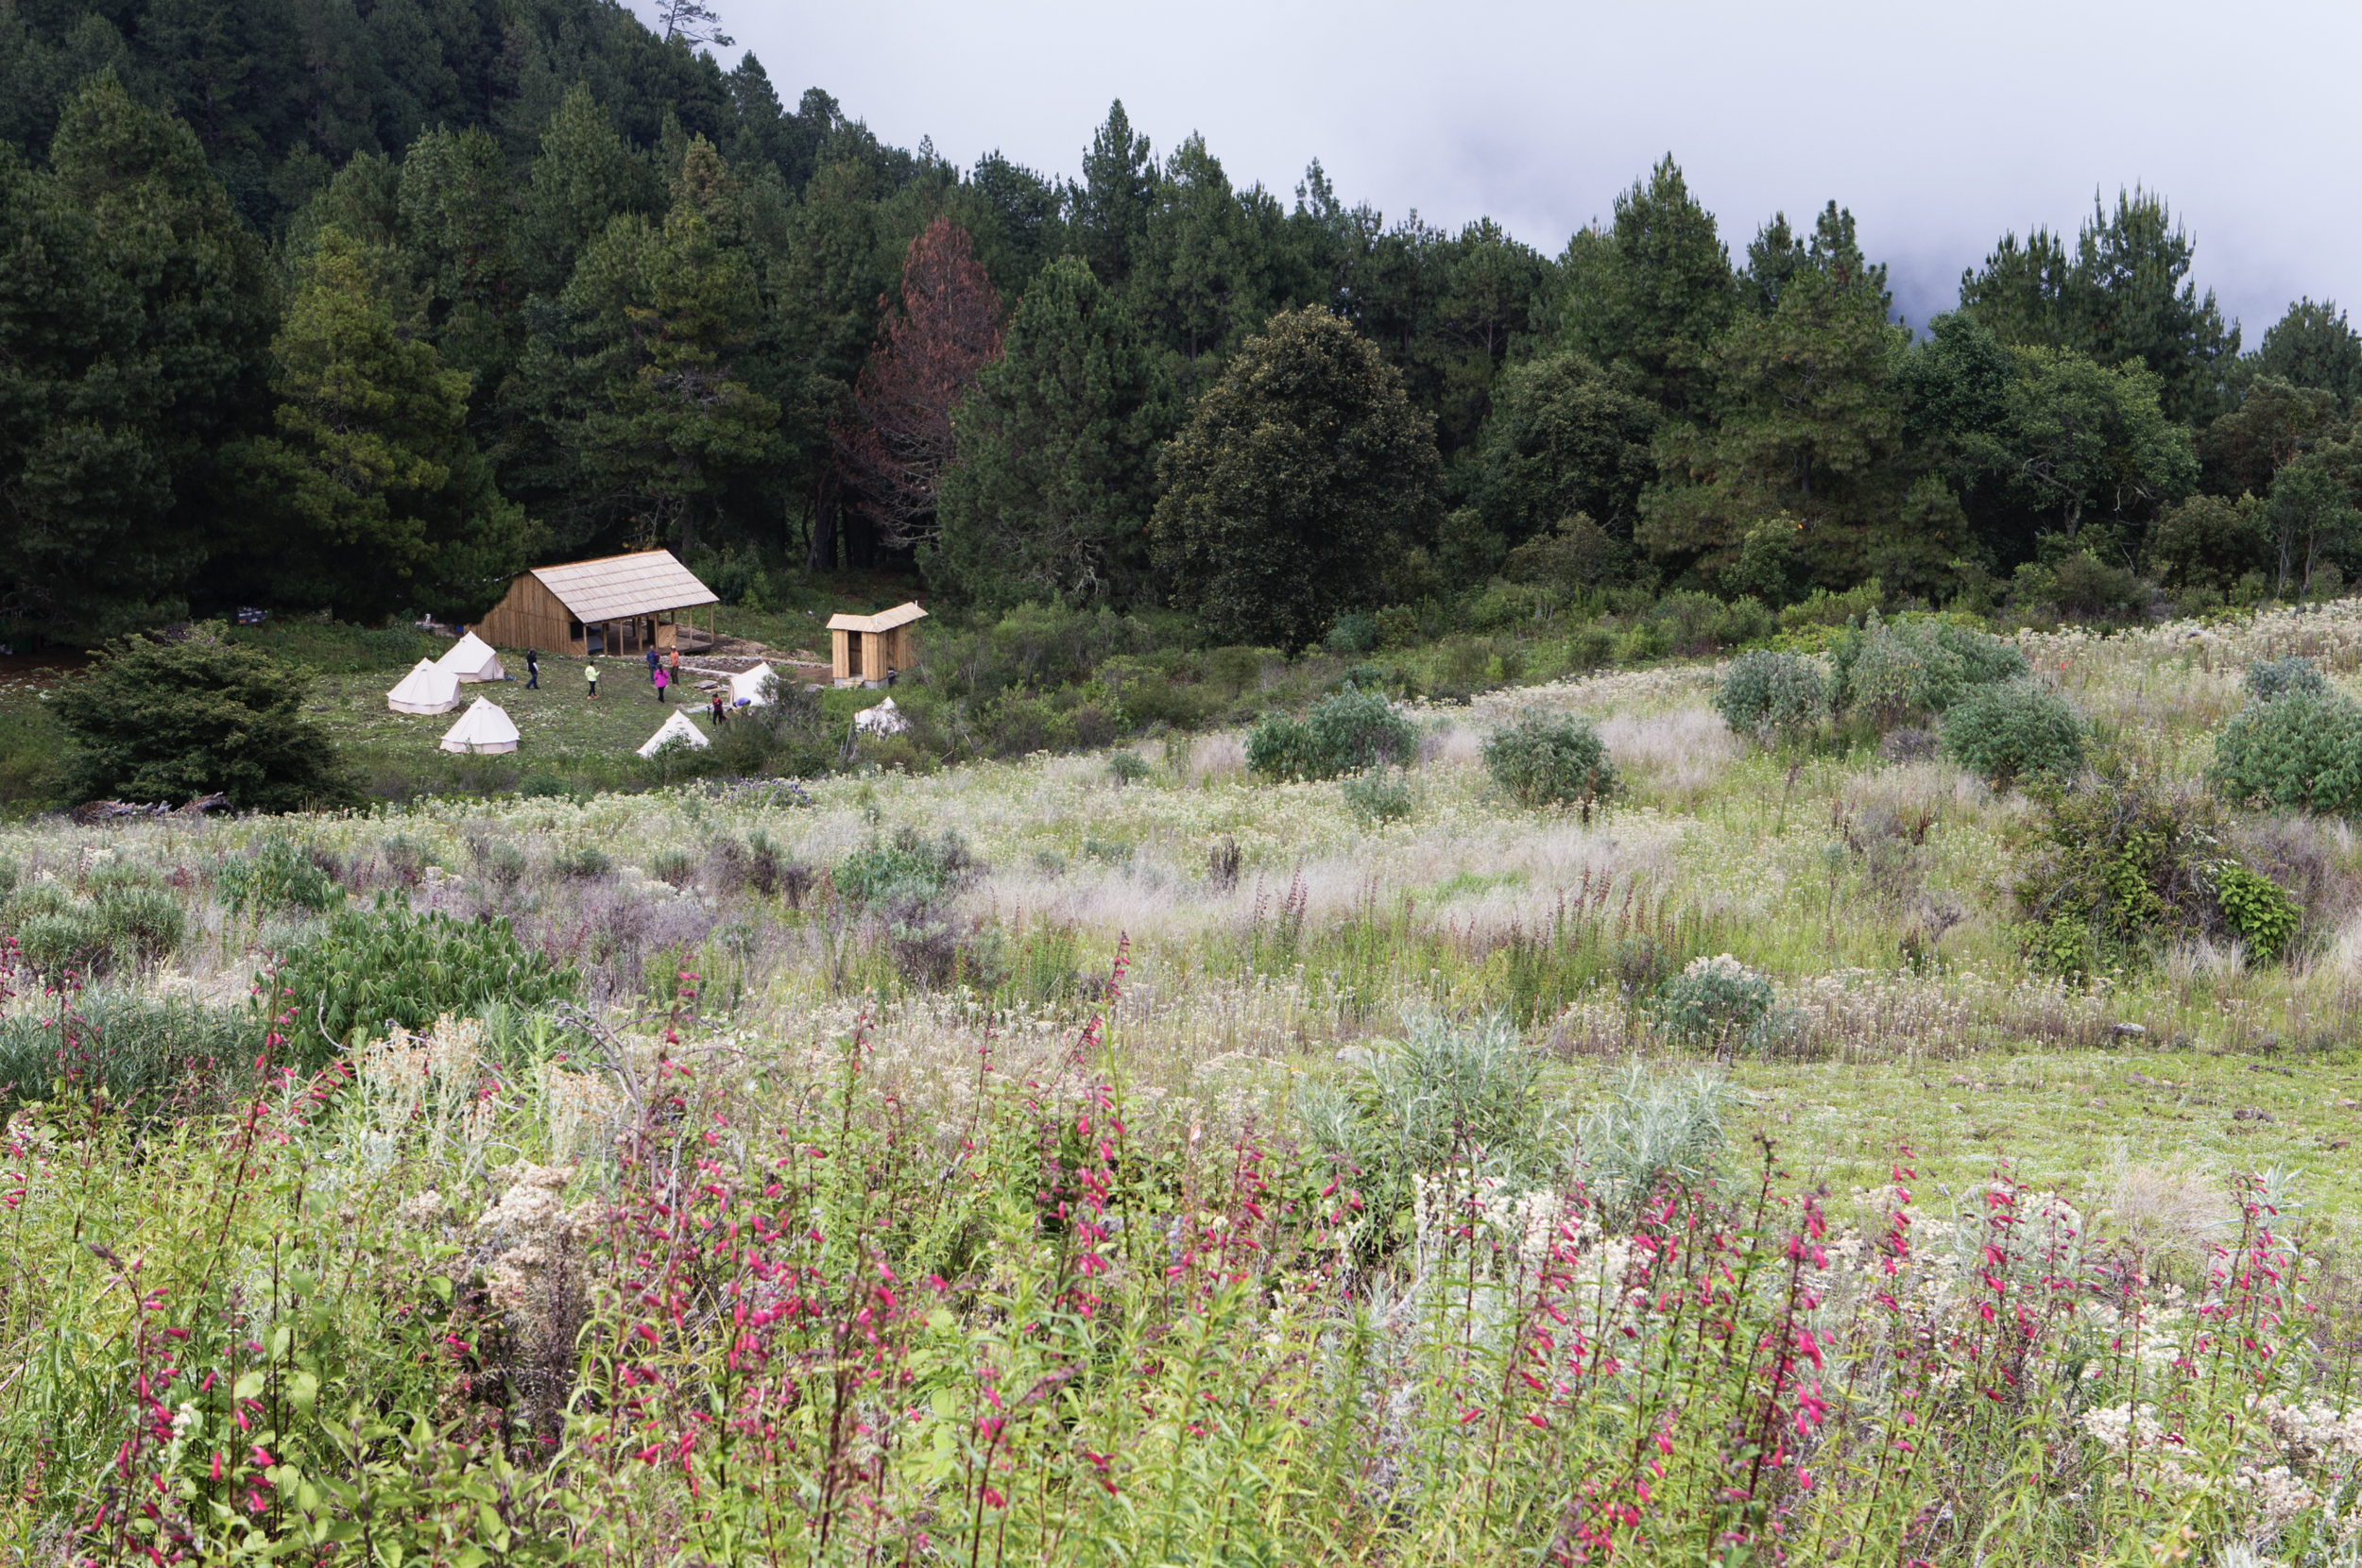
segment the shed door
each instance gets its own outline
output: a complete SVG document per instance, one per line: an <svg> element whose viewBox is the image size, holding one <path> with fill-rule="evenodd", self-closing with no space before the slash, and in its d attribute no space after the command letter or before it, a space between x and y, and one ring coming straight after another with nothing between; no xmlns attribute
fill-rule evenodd
<svg viewBox="0 0 2362 1568"><path fill-rule="evenodd" d="M861 678L863 674L863 653L864 634L857 632L846 633L847 650L847 678Z"/></svg>

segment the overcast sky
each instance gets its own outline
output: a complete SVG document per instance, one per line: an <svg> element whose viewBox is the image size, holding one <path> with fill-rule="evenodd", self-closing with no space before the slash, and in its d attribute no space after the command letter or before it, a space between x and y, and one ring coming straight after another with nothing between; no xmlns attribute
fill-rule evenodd
<svg viewBox="0 0 2362 1568"><path fill-rule="evenodd" d="M963 168L992 148L1045 172L1074 175L1092 129L1119 95L1159 156L1197 129L1239 186L1258 180L1289 198L1308 161L1319 157L1343 198L1453 226L1485 213L1552 255L1664 151L1672 151L1737 255L1775 209L1806 219L1832 196L1856 213L1865 251L1890 263L1898 307L1916 326L1956 299L1958 279L2005 230L2075 229L2098 193L2141 183L2165 194L2197 242L2195 275L2244 326L2248 348L2300 294L2362 307L2362 202L2356 202L2354 74L2362 40L2362 5L2164 0L1986 0L1981 4L1523 3L1519 0L1314 7L1283 0L1202 0L1184 9L1049 0L903 0L891 6L799 6L714 0L739 47L755 49L786 103L817 84L889 143L915 147L923 134Z"/></svg>

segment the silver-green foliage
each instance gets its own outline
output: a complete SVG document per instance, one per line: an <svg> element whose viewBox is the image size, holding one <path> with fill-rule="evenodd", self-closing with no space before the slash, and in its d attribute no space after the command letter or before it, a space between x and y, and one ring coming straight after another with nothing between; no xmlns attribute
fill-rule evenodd
<svg viewBox="0 0 2362 1568"><path fill-rule="evenodd" d="M1529 713L1490 736L1483 748L1483 761L1495 783L1511 797L1526 807L1583 806L1613 796L1617 783L1615 767L1593 724L1577 716Z"/></svg>
<svg viewBox="0 0 2362 1568"><path fill-rule="evenodd" d="M2300 656L2277 659L2257 660L2250 664L2246 672L2244 684L2251 697L2259 702L2292 693L2322 694L2328 690L2326 681L2310 659Z"/></svg>
<svg viewBox="0 0 2362 1568"><path fill-rule="evenodd" d="M2362 707L2337 692L2298 688L2250 706L2231 720L2217 738L2209 780L2231 801L2343 813L2362 808Z"/></svg>
<svg viewBox="0 0 2362 1568"><path fill-rule="evenodd" d="M1566 1132L1555 1105L1541 1092L1542 1056L1526 1046L1510 1019L1498 1015L1466 1024L1433 1016L1413 1019L1401 1041L1381 1044L1340 1081L1309 1095L1303 1113L1314 1143L1363 1200L1363 1253L1377 1256L1410 1237L1414 1176L1452 1170L1500 1178L1518 1189L1548 1184L1565 1171Z"/></svg>
<svg viewBox="0 0 2362 1568"><path fill-rule="evenodd" d="M1819 661L1798 654L1759 650L1743 653L1731 661L1716 698L1716 707L1733 731L1764 740L1801 733L1817 724L1829 708L1829 680Z"/></svg>
<svg viewBox="0 0 2362 1568"><path fill-rule="evenodd" d="M1389 763L1405 763L1417 753L1416 730L1381 693L1348 687L1320 701L1301 721L1286 714L1268 714L1250 730L1246 744L1248 769L1258 776L1282 781L1327 779Z"/></svg>
<svg viewBox="0 0 2362 1568"><path fill-rule="evenodd" d="M1725 1143L1721 1115L1735 1093L1725 1079L1703 1069L1679 1076L1653 1076L1636 1063L1577 1121L1576 1139L1587 1188L1613 1222L1626 1222L1662 1184L1692 1188L1709 1177Z"/></svg>
<svg viewBox="0 0 2362 1568"><path fill-rule="evenodd" d="M1349 809L1363 824L1389 824L1408 819L1416 810L1416 793L1407 774L1402 769L1374 768L1347 777L1342 785L1342 793Z"/></svg>
<svg viewBox="0 0 2362 1568"><path fill-rule="evenodd" d="M1728 954L1692 960L1681 974L1669 979L1650 1000L1649 1008L1662 1029L1680 1044L1735 1055L1749 1052L1768 1044L1778 1024L1774 992L1769 978Z"/></svg>

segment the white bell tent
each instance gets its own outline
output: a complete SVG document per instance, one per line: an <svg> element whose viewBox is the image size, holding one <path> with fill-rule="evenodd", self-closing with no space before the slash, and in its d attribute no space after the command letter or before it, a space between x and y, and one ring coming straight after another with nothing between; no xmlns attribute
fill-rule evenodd
<svg viewBox="0 0 2362 1568"><path fill-rule="evenodd" d="M638 751L640 758L650 758L668 743L679 741L694 748L704 748L710 744L706 735L697 728L683 710L676 709L668 715L665 722Z"/></svg>
<svg viewBox="0 0 2362 1568"><path fill-rule="evenodd" d="M749 670L729 675L730 691L728 700L730 705L764 705L771 701L770 693L776 690L778 674L767 662L761 662Z"/></svg>
<svg viewBox="0 0 2362 1568"><path fill-rule="evenodd" d="M882 702L857 714L854 719L857 729L880 735L899 734L910 728L907 717L898 709L893 698L887 697Z"/></svg>
<svg viewBox="0 0 2362 1568"><path fill-rule="evenodd" d="M472 683L505 680L506 673L496 652L471 630L436 661L436 665L462 683Z"/></svg>
<svg viewBox="0 0 2362 1568"><path fill-rule="evenodd" d="M387 695L387 705L392 711L414 714L437 714L449 711L459 705L458 684L454 675L422 658Z"/></svg>
<svg viewBox="0 0 2362 1568"><path fill-rule="evenodd" d="M519 732L507 714L487 698L478 697L441 740L441 750L459 753L512 753L517 749Z"/></svg>

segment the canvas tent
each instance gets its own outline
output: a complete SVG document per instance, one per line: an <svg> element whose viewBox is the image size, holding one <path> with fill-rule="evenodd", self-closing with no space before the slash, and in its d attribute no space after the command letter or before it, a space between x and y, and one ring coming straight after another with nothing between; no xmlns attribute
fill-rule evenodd
<svg viewBox="0 0 2362 1568"><path fill-rule="evenodd" d="M695 748L706 748L710 743L708 738L695 726L682 710L676 709L669 714L665 722L637 752L641 758L652 758L659 748L674 741L680 741Z"/></svg>
<svg viewBox="0 0 2362 1568"><path fill-rule="evenodd" d="M855 724L858 729L882 735L901 733L909 728L909 720L897 707L893 698L888 696L882 703L856 714Z"/></svg>
<svg viewBox="0 0 2362 1568"><path fill-rule="evenodd" d="M386 703L392 711L415 714L436 714L446 712L459 705L458 682L454 674L422 658L388 694Z"/></svg>
<svg viewBox="0 0 2362 1568"><path fill-rule="evenodd" d="M505 712L487 698L479 697L441 739L441 750L461 753L512 753L517 747L520 733Z"/></svg>
<svg viewBox="0 0 2362 1568"><path fill-rule="evenodd" d="M450 673L462 683L471 683L505 680L505 671L493 648L471 631L465 635L436 662L437 667Z"/></svg>
<svg viewBox="0 0 2362 1568"><path fill-rule="evenodd" d="M515 576L505 596L472 628L487 643L572 656L641 655L651 649L690 648L694 608L718 605L718 597L668 551L659 550L534 569ZM710 614L704 644L712 644L712 625Z"/></svg>
<svg viewBox="0 0 2362 1568"><path fill-rule="evenodd" d="M729 703L733 706L741 704L761 705L771 701L765 690L767 682L776 690L777 673L767 662L762 662L746 671L733 673L729 676Z"/></svg>

